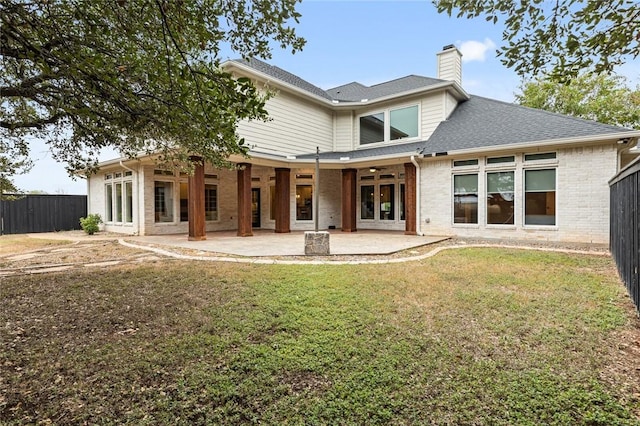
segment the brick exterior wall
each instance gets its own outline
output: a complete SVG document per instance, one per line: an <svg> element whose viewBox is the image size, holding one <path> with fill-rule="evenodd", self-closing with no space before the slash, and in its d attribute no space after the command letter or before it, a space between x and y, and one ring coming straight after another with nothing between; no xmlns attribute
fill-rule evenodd
<svg viewBox="0 0 640 426"><path fill-rule="evenodd" d="M469 237L540 240L607 244L609 240L609 190L607 182L615 175L617 168L617 152L615 144L602 145L543 151L557 153L557 159L524 163L524 153L500 153L499 156L515 154L515 166L493 167L485 165L486 156L467 157L478 159L478 167L454 168L450 158L439 160L424 159L421 164L421 232L431 235L451 235ZM524 225L524 169L556 168L556 226L538 226ZM514 225L488 225L486 218L486 171L514 170L515 192ZM478 172L478 224L453 224L453 174Z"/></svg>

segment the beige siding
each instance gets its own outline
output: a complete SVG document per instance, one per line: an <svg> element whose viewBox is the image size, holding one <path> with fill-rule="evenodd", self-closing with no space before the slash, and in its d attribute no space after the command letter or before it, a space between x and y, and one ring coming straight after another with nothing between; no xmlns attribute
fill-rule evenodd
<svg viewBox="0 0 640 426"><path fill-rule="evenodd" d="M355 123L352 111L340 111L335 114L336 124L336 134L335 151L349 151L354 149L354 127Z"/></svg>
<svg viewBox="0 0 640 426"><path fill-rule="evenodd" d="M457 106L457 100L448 92L445 93L445 97L444 120L448 119L451 114L455 109Z"/></svg>
<svg viewBox="0 0 640 426"><path fill-rule="evenodd" d="M333 149L333 113L327 108L305 101L300 98L281 91L267 102L266 107L271 120L266 122L256 121L243 121L239 123L238 130L239 135L245 138L246 143L255 151L279 154L297 154L313 152L317 145L321 151L329 151Z"/></svg>
<svg viewBox="0 0 640 426"><path fill-rule="evenodd" d="M462 76L461 57L457 50L449 50L438 54L438 78L444 80L455 81L461 84Z"/></svg>
<svg viewBox="0 0 640 426"><path fill-rule="evenodd" d="M596 146L559 149L557 153L557 161L523 164L523 152L514 153L516 157L515 167L505 169L515 171L515 206L514 225L503 226L486 224L486 192L485 188L486 174L485 157L473 157L479 159L479 166L468 170L478 172L479 201L478 206L478 224L453 224L452 213L452 179L453 171L450 160L426 161L421 164L421 232L433 235L453 235L470 237L580 242L607 244L609 239L609 188L607 182L616 173L616 146L609 144ZM556 226L524 226L524 170L530 168L556 168Z"/></svg>
<svg viewBox="0 0 640 426"><path fill-rule="evenodd" d="M430 95L422 99L421 104L421 140L427 140L445 116L444 106L445 98L442 92L436 94Z"/></svg>

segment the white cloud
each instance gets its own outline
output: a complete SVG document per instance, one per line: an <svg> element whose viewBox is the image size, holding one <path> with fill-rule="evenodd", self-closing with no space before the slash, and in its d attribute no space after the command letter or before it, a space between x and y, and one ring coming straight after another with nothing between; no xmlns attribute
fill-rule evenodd
<svg viewBox="0 0 640 426"><path fill-rule="evenodd" d="M459 42L459 46L460 50L463 55L462 59L463 62L480 61L482 62L485 61L485 57L487 52L496 48L495 42L486 37L484 41L480 41L472 40Z"/></svg>

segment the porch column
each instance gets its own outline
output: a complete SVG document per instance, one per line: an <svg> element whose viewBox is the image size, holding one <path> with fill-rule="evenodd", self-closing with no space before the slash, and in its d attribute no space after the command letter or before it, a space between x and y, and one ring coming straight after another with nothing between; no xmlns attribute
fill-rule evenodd
<svg viewBox="0 0 640 426"><path fill-rule="evenodd" d="M252 221L251 198L251 163L238 163L237 178L238 226L237 235L243 237L252 236Z"/></svg>
<svg viewBox="0 0 640 426"><path fill-rule="evenodd" d="M344 169L342 172L342 203L341 207L342 229L343 232L357 232L356 217L356 200L357 180L356 182L357 173L357 169Z"/></svg>
<svg viewBox="0 0 640 426"><path fill-rule="evenodd" d="M188 177L188 227L189 231L188 240L193 241L197 241L206 240L205 205L205 192L204 169L204 164L201 157L190 157L190 161L194 164L195 168L194 174Z"/></svg>
<svg viewBox="0 0 640 426"><path fill-rule="evenodd" d="M275 186L275 200L272 201L275 203L275 233L290 233L290 169L286 168L276 168L275 171L276 175Z"/></svg>
<svg viewBox="0 0 640 426"><path fill-rule="evenodd" d="M417 235L416 224L417 210L415 209L419 208L416 203L416 191L417 187L416 176L416 168L414 164L409 162L410 163L404 163L405 171L405 235Z"/></svg>

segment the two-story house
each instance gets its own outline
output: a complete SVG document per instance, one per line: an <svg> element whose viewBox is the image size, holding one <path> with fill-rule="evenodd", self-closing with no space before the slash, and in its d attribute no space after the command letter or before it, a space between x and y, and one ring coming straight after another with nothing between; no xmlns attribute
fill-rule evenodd
<svg viewBox="0 0 640 426"><path fill-rule="evenodd" d="M609 179L634 156L629 151L637 144L640 132L524 107L469 94L463 89L461 53L453 46L446 46L438 55L437 79L412 75L368 87L355 82L325 91L286 71L258 60L225 62L224 68L238 76L245 76L276 91L266 106L272 120L265 122L241 122L237 131L251 147L250 158L230 158L238 167L234 170L216 169L208 165L197 168L194 177L159 169L151 158L119 159L103 162L99 173L89 177L89 212L101 214L107 231L141 235L189 233L191 239L203 239L205 231L236 230L240 236L250 236L254 227L282 232L314 229L314 210L318 209L320 229L340 229L347 233L361 229L396 230L411 234L448 235L608 243L609 233ZM319 180L315 177L316 147L320 152Z"/></svg>

